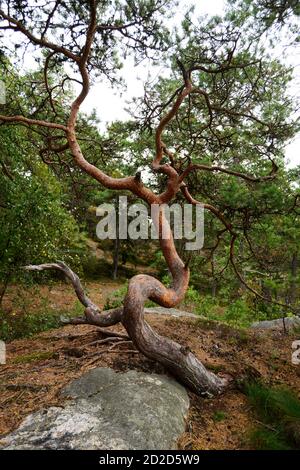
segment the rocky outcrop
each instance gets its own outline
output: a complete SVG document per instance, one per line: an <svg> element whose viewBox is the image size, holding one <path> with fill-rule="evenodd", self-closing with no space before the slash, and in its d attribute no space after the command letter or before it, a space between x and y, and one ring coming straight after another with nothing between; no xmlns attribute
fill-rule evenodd
<svg viewBox="0 0 300 470"><path fill-rule="evenodd" d="M284 329L284 327L288 330L289 330L300 327L300 318L296 316L292 316L294 317L288 317L272 320L268 320L264 321L256 322L251 325L251 328L258 329L273 329L277 330L280 329Z"/></svg>
<svg viewBox="0 0 300 470"><path fill-rule="evenodd" d="M17 430L9 435L1 441L1 449L62 449L135 450L139 449L156 450L176 448L176 441L185 428L185 421L189 406L189 400L186 390L174 380L164 375L148 374L135 371L131 371L124 373L117 373L108 368L95 368L71 383L62 390L62 397L70 397L68 401L62 400L62 407L53 407L39 411L28 416Z"/></svg>
<svg viewBox="0 0 300 470"><path fill-rule="evenodd" d="M178 317L186 317L199 318L199 316L187 311L180 310L173 308L155 307L151 307L153 308L145 308L144 312L147 314L151 314L168 315Z"/></svg>

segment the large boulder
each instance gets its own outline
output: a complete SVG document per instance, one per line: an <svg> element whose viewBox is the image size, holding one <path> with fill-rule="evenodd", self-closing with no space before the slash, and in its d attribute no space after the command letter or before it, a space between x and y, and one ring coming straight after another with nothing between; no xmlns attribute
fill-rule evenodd
<svg viewBox="0 0 300 470"><path fill-rule="evenodd" d="M28 416L23 422L19 428L1 441L1 449L74 449L115 450L159 450L176 448L176 441L185 428L185 421L189 406L189 400L186 390L174 380L164 375L148 374L135 371L131 371L124 373L117 373L108 368L95 368L90 371L64 388L62 392L62 397L70 397L69 401L63 403L61 407L53 407L39 411Z"/></svg>
<svg viewBox="0 0 300 470"><path fill-rule="evenodd" d="M145 308L144 312L147 314L151 314L168 315L176 317L184 317L199 318L199 315L193 314L193 313L173 308L156 307L153 307L149 308Z"/></svg>
<svg viewBox="0 0 300 470"><path fill-rule="evenodd" d="M272 320L268 320L256 322L251 325L251 328L258 329L269 329L273 330L284 329L284 326L287 330L291 330L300 327L300 318L296 316L292 316L294 317L288 317Z"/></svg>

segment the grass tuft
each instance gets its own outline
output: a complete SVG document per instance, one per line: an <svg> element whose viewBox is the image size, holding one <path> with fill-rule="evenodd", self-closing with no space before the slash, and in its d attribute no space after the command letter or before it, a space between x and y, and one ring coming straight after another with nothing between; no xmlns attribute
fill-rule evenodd
<svg viewBox="0 0 300 470"><path fill-rule="evenodd" d="M296 449L299 443L300 429L300 401L296 394L289 389L281 387L279 388L271 388L259 382L252 382L245 385L245 392L248 397L249 401L261 423L261 426L252 432L250 436L250 440L252 444L256 449L279 450Z"/></svg>

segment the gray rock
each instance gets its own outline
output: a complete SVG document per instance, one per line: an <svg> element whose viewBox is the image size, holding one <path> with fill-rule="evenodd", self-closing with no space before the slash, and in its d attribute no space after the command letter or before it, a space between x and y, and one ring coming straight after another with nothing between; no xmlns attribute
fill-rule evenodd
<svg viewBox="0 0 300 470"><path fill-rule="evenodd" d="M9 435L0 442L2 449L69 449L120 450L159 450L176 448L176 441L185 428L185 421L189 406L189 400L186 390L174 380L164 375L148 374L135 371L130 371L126 373L117 373L107 368L95 368L90 371L64 388L62 392L63 397L71 397L63 408L53 407L39 411L28 416L17 430Z"/></svg>
<svg viewBox="0 0 300 470"><path fill-rule="evenodd" d="M256 322L251 325L251 328L258 329L282 329L284 328L283 319L281 318L282 319L268 320L264 321ZM295 328L300 327L300 318L296 316L292 316L294 317L285 317L284 319L285 325L288 330Z"/></svg>
<svg viewBox="0 0 300 470"><path fill-rule="evenodd" d="M145 313L148 314L152 314L169 315L177 317L188 317L197 318L200 316L193 314L193 313L180 310L174 308L154 307L152 308L145 308Z"/></svg>

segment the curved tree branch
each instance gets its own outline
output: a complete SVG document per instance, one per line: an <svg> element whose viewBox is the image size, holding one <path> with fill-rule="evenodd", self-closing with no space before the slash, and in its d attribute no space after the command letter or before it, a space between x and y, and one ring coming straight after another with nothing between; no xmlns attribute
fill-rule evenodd
<svg viewBox="0 0 300 470"><path fill-rule="evenodd" d="M232 227L232 226L226 219L222 213L214 206L210 204L204 203L202 203L193 198L188 189L185 183L182 183L180 187L181 191L183 194L186 200L191 204L196 205L200 205L214 214L223 224L229 232L233 234L234 233Z"/></svg>
<svg viewBox="0 0 300 470"><path fill-rule="evenodd" d="M276 164L272 161L272 169L270 174L263 176L259 177L255 177L236 171L220 167L221 166L211 166L203 164L190 164L183 172L180 176L179 181L181 182L187 177L190 172L197 170L212 172L219 172L227 174L238 177L250 182L260 182L273 179L275 178L278 168Z"/></svg>
<svg viewBox="0 0 300 470"><path fill-rule="evenodd" d="M53 43L47 40L42 33L40 38L37 37L30 31L19 21L7 14L0 8L0 15L3 19L7 21L9 26L8 27L13 31L19 31L30 40L30 42L41 47L46 48L58 53L62 53L66 57L70 59L75 62L78 62L79 59L77 55L72 53L71 51L63 47Z"/></svg>
<svg viewBox="0 0 300 470"><path fill-rule="evenodd" d="M23 116L22 115L8 116L4 115L0 115L0 121L7 122L18 122L29 125L46 127L49 128L62 130L67 133L67 127L61 124L42 120L31 119Z"/></svg>

